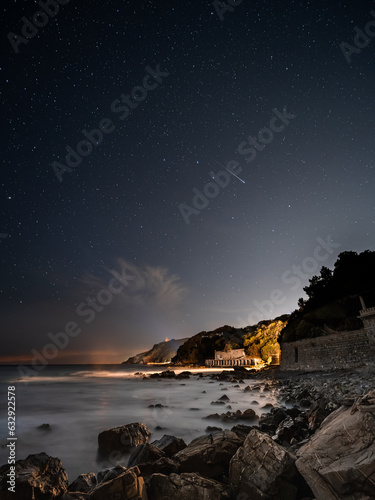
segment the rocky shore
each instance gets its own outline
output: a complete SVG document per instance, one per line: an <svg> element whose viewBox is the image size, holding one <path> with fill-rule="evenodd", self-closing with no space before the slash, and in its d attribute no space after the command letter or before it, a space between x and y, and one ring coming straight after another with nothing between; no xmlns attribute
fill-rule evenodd
<svg viewBox="0 0 375 500"><path fill-rule="evenodd" d="M60 460L41 453L17 461L15 465L15 494L9 490L9 464L0 467L0 498L23 500L113 500L118 499L141 500L309 500L369 500L375 498L375 370L367 368L349 371L307 373L283 372L274 367L264 371L235 370L212 374L205 372L193 375L187 371L177 375L171 370L148 376L157 379L211 378L213 383L234 385L246 395L277 392L279 404L267 404L255 412L253 409L232 411L230 398L225 394L212 403L213 412L203 417L207 421L206 433L188 443L177 436L164 435L160 440L152 440L151 430L140 422L128 423L120 427L104 430L98 434L98 452L103 456L110 457L115 466L96 473L88 472L70 482ZM116 464L116 458L130 452L127 466ZM232 429L222 429L223 422L233 424Z"/></svg>

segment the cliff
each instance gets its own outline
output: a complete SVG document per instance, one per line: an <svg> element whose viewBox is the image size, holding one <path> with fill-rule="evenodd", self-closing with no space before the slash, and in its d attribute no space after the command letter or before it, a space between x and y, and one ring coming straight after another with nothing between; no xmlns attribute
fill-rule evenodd
<svg viewBox="0 0 375 500"><path fill-rule="evenodd" d="M181 366L192 364L197 365L205 365L205 358L213 358L215 350L220 351L226 351L239 348L244 348L247 355L261 358L266 362L274 355L280 354L280 346L278 342L278 338L282 329L286 324L289 315L284 315L275 319L262 321L255 325L242 328L236 328L226 325L213 331L203 331L188 339L178 350L176 356L172 359L172 363Z"/></svg>
<svg viewBox="0 0 375 500"><path fill-rule="evenodd" d="M121 364L136 364L159 363L166 363L170 362L172 358L176 355L178 348L189 338L185 338L176 340L174 339L155 344L150 350L136 355L130 358Z"/></svg>

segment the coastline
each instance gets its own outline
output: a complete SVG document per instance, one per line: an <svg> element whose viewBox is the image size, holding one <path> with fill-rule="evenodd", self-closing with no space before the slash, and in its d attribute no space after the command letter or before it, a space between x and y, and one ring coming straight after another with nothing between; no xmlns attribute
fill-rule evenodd
<svg viewBox="0 0 375 500"><path fill-rule="evenodd" d="M312 494L308 480L311 467L304 465L304 453L319 437L319 432L325 432L327 442L334 430L324 431L325 422L337 414L336 418L348 424L351 413L365 416L370 422L375 421L375 407L371 406L375 395L372 390L375 386L375 368L366 367L354 370L311 372L282 372L278 366L269 367L265 370L249 371L245 369L168 366L168 370L141 372L142 365L137 365L136 378L157 383L167 380L168 384L176 382L180 386L185 379L205 380L221 391L223 396L212 402L212 414L203 416L207 424L205 432L190 442L184 443L185 447L168 457L163 450L162 439L157 440L161 449L156 446L153 437L136 443L127 452L131 459L127 464L120 460L116 446L112 451L112 479L104 480L109 469L91 474L90 487L84 486L74 478L64 478L61 462L59 468L59 477L64 479L61 492L51 498L66 500L79 499L100 499L99 490L103 492L118 477L132 477L137 484L143 483L144 494L150 498L158 500L158 481L162 481L163 500L169 500L169 482L186 480L185 474L192 474L205 494L196 498L211 498L227 500L234 499L250 490L235 477L236 464L242 455L240 467L248 467L246 460L255 441L267 447L270 452L282 453L294 464L295 476L290 484L304 492L305 498L329 499L316 491ZM249 410L231 411L232 397L224 398L230 387L237 387L238 394L264 396L273 393L277 394L278 403L265 405L252 414ZM219 477L204 468L198 459L204 452L208 438L219 448L231 447L231 453L220 466L222 471ZM16 462L20 474L14 478L20 490L21 472L26 466L26 456ZM7 466L0 467L0 492L4 492L4 472ZM186 465L190 461L185 455L193 452L195 465ZM74 496L71 487L80 487L88 491L75 490ZM153 404L155 408L168 408L162 404ZM207 400L213 397L209 391L204 396ZM81 471L85 478L91 471ZM173 439L183 441L177 434ZM44 457L34 458L39 463ZM44 477L43 481L48 482L51 478ZM124 421L124 428L131 423ZM335 429L340 429L338 422ZM375 440L375 425L373 439ZM350 431L355 434L355 428Z"/></svg>

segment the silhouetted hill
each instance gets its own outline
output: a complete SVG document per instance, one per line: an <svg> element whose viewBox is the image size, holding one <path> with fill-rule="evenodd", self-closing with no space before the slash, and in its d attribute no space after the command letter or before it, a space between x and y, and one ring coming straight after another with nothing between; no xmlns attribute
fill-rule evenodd
<svg viewBox="0 0 375 500"><path fill-rule="evenodd" d="M135 364L158 363L168 363L175 356L178 349L188 338L185 338L176 340L174 339L156 344L150 350L136 355L130 358L121 364Z"/></svg>

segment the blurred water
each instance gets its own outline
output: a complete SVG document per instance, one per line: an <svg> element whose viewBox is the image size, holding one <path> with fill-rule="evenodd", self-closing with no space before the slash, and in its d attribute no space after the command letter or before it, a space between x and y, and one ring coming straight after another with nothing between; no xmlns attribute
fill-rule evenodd
<svg viewBox="0 0 375 500"><path fill-rule="evenodd" d="M16 385L16 434L17 438L16 459L24 459L30 454L44 452L61 460L72 482L80 473L95 472L107 466L114 466L117 459L122 465L127 465L127 456L112 457L110 461L97 461L97 436L102 430L134 422L142 422L153 432L150 441L158 439L164 434L171 434L184 439L187 443L204 432L208 425L230 428L235 424L201 418L212 413L228 411L225 405L216 406L209 404L225 394L230 398L231 411L253 408L258 414L269 410L259 410L266 403L277 403L277 394L272 391L261 391L243 392L244 385L235 388L233 383L225 382L221 385L207 377L200 379L196 375L186 380L144 380L134 373L161 371L165 368L130 365L62 365L46 367L37 377L19 379L17 368L0 366L0 441L4 446L7 435L7 385ZM0 466L7 462L8 450L2 445L0 449ZM52 431L39 431L36 427L46 422L52 427ZM246 380L246 385L259 384L259 379L255 382ZM156 404L163 404L164 408L148 408ZM258 405L251 403L258 400Z"/></svg>

